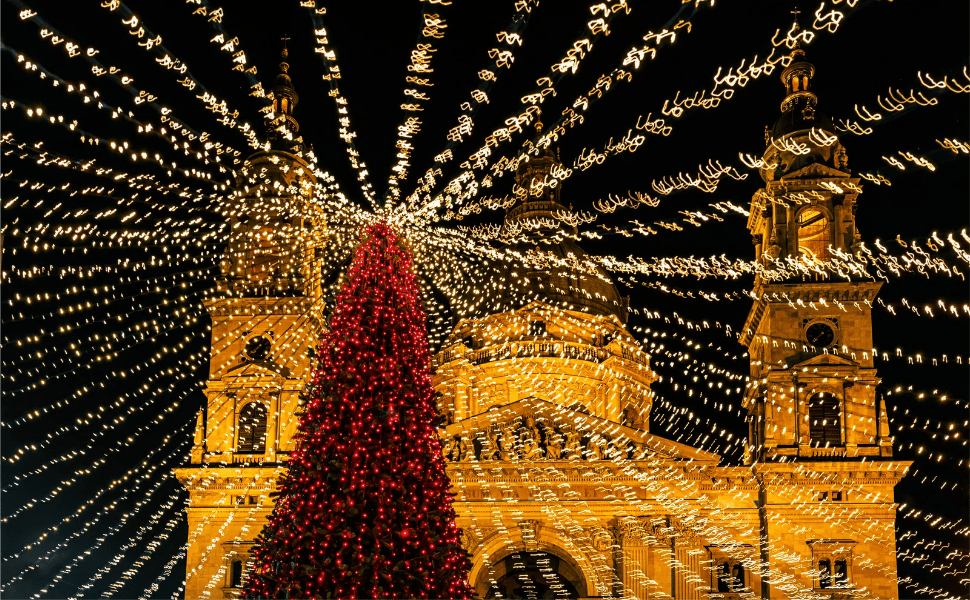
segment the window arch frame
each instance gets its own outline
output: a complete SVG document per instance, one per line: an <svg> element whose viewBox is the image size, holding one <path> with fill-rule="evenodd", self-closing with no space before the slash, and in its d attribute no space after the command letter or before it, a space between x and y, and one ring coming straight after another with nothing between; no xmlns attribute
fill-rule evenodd
<svg viewBox="0 0 970 600"><path fill-rule="evenodd" d="M844 399L834 392L824 389L815 389L807 396L805 407L808 427L807 436L810 447L839 447L845 443L843 432L843 417ZM835 405L831 412L826 412L824 404L826 400L831 400ZM818 405L814 404L815 399L823 396ZM820 413L812 410L821 405ZM830 418L835 421L831 424L826 423ZM822 420L822 424L817 424L817 420ZM832 440L837 437L837 441Z"/></svg>
<svg viewBox="0 0 970 600"><path fill-rule="evenodd" d="M229 577L229 588L240 589L243 587L243 584L244 561L240 558L234 557L230 562ZM237 564L238 566L238 572L237 569Z"/></svg>
<svg viewBox="0 0 970 600"><path fill-rule="evenodd" d="M235 417L236 425L236 440L234 452L241 454L261 454L265 453L268 447L269 437L269 418L270 406L261 399L253 399L242 404L238 409ZM258 443L260 440L258 436L260 430L258 423L254 426L256 430L253 434L251 445L244 447L243 428L243 422L244 412L248 410L258 411L261 407L262 411L262 447L258 448Z"/></svg>
<svg viewBox="0 0 970 600"><path fill-rule="evenodd" d="M734 594L748 590L748 573L741 561L735 559L728 556L721 556L714 558L715 569L713 569L714 580L711 587L716 589L717 593L724 594ZM735 572L740 569L740 579L736 578Z"/></svg>
<svg viewBox="0 0 970 600"><path fill-rule="evenodd" d="M827 556L819 559L816 564L816 570L818 581L818 589L830 589L832 586L832 560Z"/></svg>
<svg viewBox="0 0 970 600"><path fill-rule="evenodd" d="M810 205L800 207L793 215L796 235L795 252L795 258L800 258L808 254L803 254L801 216L807 211L813 211L818 213L823 221L823 225L820 229L821 241L820 243L824 244L820 252L812 252L808 258L823 261L829 260L832 257L827 247L833 244L833 229L834 217L827 207L817 204L808 204Z"/></svg>
<svg viewBox="0 0 970 600"><path fill-rule="evenodd" d="M818 590L839 590L843 591L855 589L852 583L852 568L854 548L857 543L855 540L813 539L806 542L810 547L812 555L812 566L814 571L813 582L813 587ZM841 562L844 566L844 577L838 577L838 566ZM827 567L827 576L823 576L823 562Z"/></svg>

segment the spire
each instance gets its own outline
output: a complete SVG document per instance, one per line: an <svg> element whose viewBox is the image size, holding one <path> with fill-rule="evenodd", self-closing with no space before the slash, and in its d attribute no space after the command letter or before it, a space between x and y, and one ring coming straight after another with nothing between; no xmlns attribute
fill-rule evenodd
<svg viewBox="0 0 970 600"><path fill-rule="evenodd" d="M793 29L796 35L795 45L790 54L791 61L788 67L781 73L781 79L786 88L787 94L781 105L781 113L791 111L796 105L803 104L807 113L806 118L810 118L814 112L814 108L817 103L817 97L811 90L812 84L811 80L815 72L814 66L805 59L805 52L796 34L801 29L798 20L799 11L796 7L792 12L794 19Z"/></svg>
<svg viewBox="0 0 970 600"><path fill-rule="evenodd" d="M542 235L557 230L564 229L575 235L575 227L560 222L561 217L570 212L560 201L560 186L557 180L562 176L560 172L563 168L556 152L547 146L536 157L523 152L516 170L514 192L516 198L515 207L509 210L505 218L506 224L517 221L525 220L544 224L536 232Z"/></svg>
<svg viewBox="0 0 970 600"><path fill-rule="evenodd" d="M283 43L281 54L280 71L275 80L273 88L273 110L274 118L270 133L270 138L277 138L282 137L279 127L285 127L291 134L296 134L299 130L299 125L293 114L295 108L300 100L289 74L288 51L286 43L290 38L285 34L281 39ZM283 119L285 123L280 123L279 119Z"/></svg>

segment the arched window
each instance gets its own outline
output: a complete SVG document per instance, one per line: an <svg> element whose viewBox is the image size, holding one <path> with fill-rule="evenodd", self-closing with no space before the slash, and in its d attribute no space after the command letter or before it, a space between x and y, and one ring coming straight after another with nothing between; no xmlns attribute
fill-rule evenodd
<svg viewBox="0 0 970 600"><path fill-rule="evenodd" d="M236 560L232 562L231 566L230 587L237 588L242 587L242 570L243 564L241 560Z"/></svg>
<svg viewBox="0 0 970 600"><path fill-rule="evenodd" d="M720 564L717 571L717 586L718 592L731 592L730 577L730 567L729 563L725 562Z"/></svg>
<svg viewBox="0 0 970 600"><path fill-rule="evenodd" d="M809 435L811 444L820 446L841 444L841 430L839 414L839 400L831 394L825 393L819 393L812 396L809 401Z"/></svg>
<svg viewBox="0 0 970 600"><path fill-rule="evenodd" d="M837 586L846 586L849 584L847 560L837 560L835 562L834 581Z"/></svg>
<svg viewBox="0 0 970 600"><path fill-rule="evenodd" d="M831 563L828 559L824 559L819 562L818 574L819 572L819 588L825 589L830 588L832 584L831 569Z"/></svg>
<svg viewBox="0 0 970 600"><path fill-rule="evenodd" d="M237 452L244 453L261 453L265 451L267 426L267 411L265 405L259 402L251 402L243 407L239 414L238 431L238 447Z"/></svg>
<svg viewBox="0 0 970 600"><path fill-rule="evenodd" d="M740 591L745 585L744 566L738 563L737 563L732 566L731 576L732 580L731 583L734 591Z"/></svg>
<svg viewBox="0 0 970 600"><path fill-rule="evenodd" d="M798 233L798 256L825 261L829 259L830 231L829 220L823 212L812 206L799 212L797 217Z"/></svg>

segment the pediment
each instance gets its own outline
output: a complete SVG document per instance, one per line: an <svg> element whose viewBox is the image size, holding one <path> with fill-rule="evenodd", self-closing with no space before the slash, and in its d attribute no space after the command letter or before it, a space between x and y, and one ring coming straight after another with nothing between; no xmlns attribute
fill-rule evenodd
<svg viewBox="0 0 970 600"><path fill-rule="evenodd" d="M846 179L850 177L851 175L820 163L813 163L802 168L784 175L781 179L783 181L789 181L793 179L807 179L830 178Z"/></svg>
<svg viewBox="0 0 970 600"><path fill-rule="evenodd" d="M801 367L820 366L858 366L857 362L836 354L830 353L822 353L811 357L792 366L794 370Z"/></svg>
<svg viewBox="0 0 970 600"><path fill-rule="evenodd" d="M290 370L284 366L268 360L256 360L254 361L244 361L230 368L224 377L236 377L259 378L263 377L280 378L290 378Z"/></svg>
<svg viewBox="0 0 970 600"><path fill-rule="evenodd" d="M635 458L654 461L692 461L716 465L720 459L719 455L664 438L639 429L633 428L562 406L543 399L532 397L511 403L450 424L438 431L443 442L452 444L453 454L446 446L446 454L451 454L459 462L481 461L488 462L536 460L587 461L590 456L608 460L612 447L625 458L629 452ZM557 436L561 451L558 457L544 441L556 439L550 436ZM580 452L566 453L571 443L580 445ZM502 443L508 434L510 443ZM494 452L491 458L482 457Z"/></svg>

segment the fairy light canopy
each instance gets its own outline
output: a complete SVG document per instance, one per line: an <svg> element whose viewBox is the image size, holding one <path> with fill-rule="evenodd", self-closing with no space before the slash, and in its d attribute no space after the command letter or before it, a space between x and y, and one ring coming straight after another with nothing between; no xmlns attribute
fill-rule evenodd
<svg viewBox="0 0 970 600"><path fill-rule="evenodd" d="M803 575L828 569L824 589L847 577L898 571L901 591L921 597L959 595L963 557L949 555L966 541L966 344L953 334L970 316L966 295L968 216L951 199L966 192L968 67L962 60L968 7L949 4L943 12L900 2L822 2L790 28L789 6L767 1L736 10L723 3L517 2L506 7L427 1L418 5L304 2L288 5L110 1L67 12L22 0L3 4L1 225L3 284L3 593L19 597L180 596L188 562L212 597L232 591L272 491L275 462L257 482L234 472L289 451L282 439L300 402L297 376L341 284L360 229L384 219L412 251L435 361L449 365L456 415L494 405L469 423L450 423L453 478L469 503L493 494L514 509L495 517L499 533L485 541L469 526L465 543L482 543L495 564L476 563L478 581L512 582L517 569L558 564L564 590L612 590L597 574L614 571L605 554L617 540L687 540L699 527L671 498L707 484L739 499L753 486L749 435L759 416L778 426L773 448L792 431L781 415L803 401L823 427L806 430L809 454L836 445L837 398L854 394L873 415L852 434L891 440L893 468L871 470L868 484L843 483L837 470L805 473L806 488L781 495L795 520L813 514L844 528L845 539L810 538L792 569ZM593 529L572 505L582 489L548 483L560 467L551 456L573 460L609 503L652 484L666 518ZM187 494L172 471L196 460L201 470L187 484L209 495L221 468L228 480L223 505L210 533L184 521ZM893 566L863 557L849 516L857 500L896 518L896 533L871 538L896 552ZM546 463L534 474L535 496L514 497L504 477L474 470L520 451L507 441L521 438ZM762 301L780 313L805 310L796 332L761 332L767 359L738 344L749 307ZM882 282L878 296L760 296L754 284ZM748 583L762 558L729 536L705 558ZM702 452L648 482L616 480L629 463L668 461ZM651 378L636 390L649 414L609 401L611 389L633 389L622 369ZM513 512L554 496L560 500L555 526L544 527ZM785 386L764 384L809 344L815 361ZM850 342L846 333L859 310L871 312L872 344ZM532 423L494 399L513 398L511 368L532 412ZM878 378L847 375L852 353L878 371ZM809 397L799 383L828 376L830 388ZM910 460L913 465L889 498L883 486ZM227 408L201 424L199 408L211 401ZM188 541L220 560L215 567L188 553ZM741 402L756 392L764 412L747 415ZM230 373L230 385L205 387L210 372ZM897 48L893 61L872 61L872 48ZM567 389L580 400L558 413L555 402ZM458 349L466 333L488 341L481 348ZM707 580L714 591L735 593L734 582ZM701 467L729 469L716 482ZM568 362L569 372L541 368L554 361ZM799 527L784 518L772 525L788 532ZM481 325L473 319L516 312ZM217 328L208 308L219 303ZM582 428L562 428L564 415Z"/></svg>

